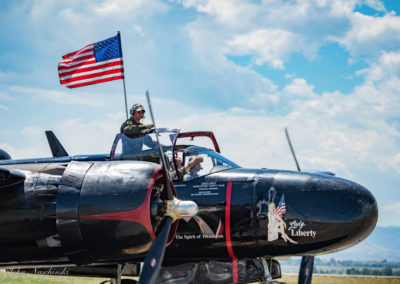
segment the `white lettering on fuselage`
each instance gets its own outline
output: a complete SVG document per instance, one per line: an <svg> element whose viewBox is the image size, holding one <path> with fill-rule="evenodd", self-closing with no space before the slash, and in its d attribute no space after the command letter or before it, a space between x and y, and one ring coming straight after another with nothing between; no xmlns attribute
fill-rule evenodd
<svg viewBox="0 0 400 284"><path fill-rule="evenodd" d="M291 236L304 237L310 237L315 238L316 236L316 231L310 230L306 231L302 228L306 226L304 222L301 220L294 220L290 222L289 221L289 226L288 231L290 232Z"/></svg>
<svg viewBox="0 0 400 284"><path fill-rule="evenodd" d="M219 235L201 234L188 234L180 235L176 234L175 237L175 239L180 240L186 240L203 239L217 239L224 238L224 235Z"/></svg>
<svg viewBox="0 0 400 284"><path fill-rule="evenodd" d="M191 193L191 196L218 196L220 193L220 188L221 190L225 188L225 184L218 183L214 182L204 182L199 185L194 185L193 188L193 193Z"/></svg>

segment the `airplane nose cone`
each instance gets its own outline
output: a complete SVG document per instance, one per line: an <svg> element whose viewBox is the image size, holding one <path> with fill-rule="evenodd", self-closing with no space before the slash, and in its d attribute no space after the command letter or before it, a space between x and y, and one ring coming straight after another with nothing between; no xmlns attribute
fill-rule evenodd
<svg viewBox="0 0 400 284"><path fill-rule="evenodd" d="M343 179L333 177L336 187L330 189L336 191L339 198L337 201L338 207L338 216L342 216L342 221L349 224L348 233L354 242L351 242L350 246L362 241L372 232L376 225L378 216L378 208L376 200L370 191L366 188L354 182ZM343 200L340 205L340 199Z"/></svg>
<svg viewBox="0 0 400 284"><path fill-rule="evenodd" d="M305 252L312 253L324 253L338 251L354 245L365 239L373 230L377 222L378 212L377 202L371 192L364 187L354 182L340 178L323 174L317 174L301 172L281 172L274 176L272 187L276 190L275 204L285 195L286 211L284 218L287 225L287 234L299 244L297 253L301 254Z"/></svg>
<svg viewBox="0 0 400 284"><path fill-rule="evenodd" d="M326 234L337 240L337 244L326 247L326 251L338 251L354 245L365 239L373 230L377 222L378 214L378 208L376 200L370 191L364 187L354 182L340 178L323 175L316 175L309 180L308 184L308 188L316 191L321 196L321 204L324 208L319 217L314 217L318 224L318 220L326 223Z"/></svg>

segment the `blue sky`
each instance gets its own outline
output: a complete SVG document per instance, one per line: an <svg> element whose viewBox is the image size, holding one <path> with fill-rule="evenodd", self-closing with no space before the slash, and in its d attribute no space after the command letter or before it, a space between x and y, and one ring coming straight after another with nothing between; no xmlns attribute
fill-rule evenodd
<svg viewBox="0 0 400 284"><path fill-rule="evenodd" d="M338 176L354 180L370 189L377 198L380 211L378 224L384 226L400 226L400 69L400 5L398 1L359 0L247 1L225 0L192 0L162 1L154 0L48 1L0 1L0 147L15 158L51 156L43 130L53 129L70 154L107 153L125 115L122 80L69 90L59 84L57 67L62 55L121 32L128 99L130 105L137 102L145 104L145 90L150 89L159 126L177 127L183 130L211 130L215 132L224 155L245 167L295 169L284 135L284 127L288 126L302 168L335 171Z"/></svg>

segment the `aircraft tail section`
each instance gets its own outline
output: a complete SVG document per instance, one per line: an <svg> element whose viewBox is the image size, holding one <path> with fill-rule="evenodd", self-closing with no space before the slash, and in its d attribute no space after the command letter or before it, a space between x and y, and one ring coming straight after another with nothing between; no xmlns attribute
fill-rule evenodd
<svg viewBox="0 0 400 284"><path fill-rule="evenodd" d="M11 159L11 157L8 153L1 149L0 150L0 160L7 160Z"/></svg>
<svg viewBox="0 0 400 284"><path fill-rule="evenodd" d="M54 131L45 131L46 136L50 147L52 152L53 157L62 157L69 156L68 154L53 132Z"/></svg>

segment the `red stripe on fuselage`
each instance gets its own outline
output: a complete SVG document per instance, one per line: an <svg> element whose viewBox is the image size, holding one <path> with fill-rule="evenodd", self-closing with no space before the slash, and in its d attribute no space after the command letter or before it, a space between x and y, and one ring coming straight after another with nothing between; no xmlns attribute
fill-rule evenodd
<svg viewBox="0 0 400 284"><path fill-rule="evenodd" d="M146 196L144 202L137 208L133 210L118 212L98 214L85 216L79 217L83 219L108 220L125 221L135 222L140 224L145 227L148 232L153 240L155 239L155 235L152 227L150 213L150 201L151 193L157 179L162 176L160 169L162 167L157 167L154 171L149 183L147 190Z"/></svg>
<svg viewBox="0 0 400 284"><path fill-rule="evenodd" d="M231 198L232 185L232 181L228 181L227 183L226 196L225 218L225 228L226 242L227 248L229 255L232 259L232 267L233 281L234 283L238 282L238 265L236 256L234 254L231 241L231 235L230 220Z"/></svg>

